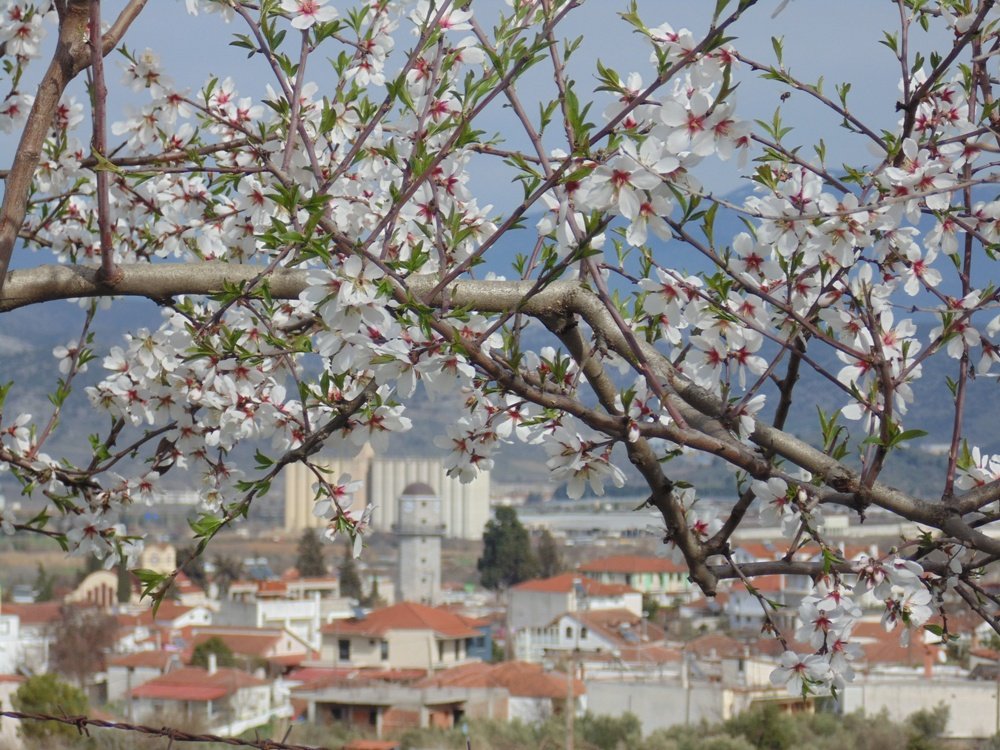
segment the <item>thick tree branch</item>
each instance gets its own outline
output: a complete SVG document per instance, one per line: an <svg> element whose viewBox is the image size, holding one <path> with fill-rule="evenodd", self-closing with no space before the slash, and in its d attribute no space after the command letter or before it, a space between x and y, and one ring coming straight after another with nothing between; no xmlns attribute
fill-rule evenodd
<svg viewBox="0 0 1000 750"><path fill-rule="evenodd" d="M59 36L53 58L39 86L20 139L13 164L7 175L3 200L0 206L0 292L4 287L14 247L28 209L28 199L35 170L40 160L41 152L64 91L69 82L87 67L91 60L88 29L90 17L89 0L67 0L60 14ZM112 50L145 5L147 0L131 0L101 41L105 56Z"/></svg>

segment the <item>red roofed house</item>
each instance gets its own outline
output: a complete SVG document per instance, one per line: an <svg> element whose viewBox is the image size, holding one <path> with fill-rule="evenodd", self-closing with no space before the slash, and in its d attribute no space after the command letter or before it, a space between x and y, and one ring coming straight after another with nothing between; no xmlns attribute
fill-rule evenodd
<svg viewBox="0 0 1000 750"><path fill-rule="evenodd" d="M375 670L356 670L337 679L322 680L293 689L293 701L306 703L306 714L310 724L336 722L357 729L372 731L378 736L417 727L447 729L459 725L464 718L541 720L563 709L571 694L576 713L585 708L586 687L579 679L568 684L566 674L544 672L541 666L522 662L506 662L496 665L474 662L433 673L418 680L404 683L379 679Z"/></svg>
<svg viewBox="0 0 1000 750"><path fill-rule="evenodd" d="M572 613L581 610L602 610L617 609L626 610L637 616L642 614L642 594L637 590L621 584L605 584L577 573L569 572L549 578L526 581L511 588L508 593L509 621L516 644L530 644L533 636L542 637L555 619L568 612ZM517 658L532 659L539 657L538 649L525 646L527 650L517 652Z"/></svg>
<svg viewBox="0 0 1000 750"><path fill-rule="evenodd" d="M114 702L125 700L134 688L161 676L170 670L180 666L179 654L160 650L146 650L118 656L109 657L107 664L107 701Z"/></svg>
<svg viewBox="0 0 1000 750"><path fill-rule="evenodd" d="M49 649L55 624L61 619L61 603L56 601L49 602L21 604L3 603L0 607L0 613L6 623L12 637L16 637L16 643L11 643L7 646L16 652L15 658L19 668L31 673L45 673L48 669ZM16 618L16 624L12 618Z"/></svg>
<svg viewBox="0 0 1000 750"><path fill-rule="evenodd" d="M275 704L271 683L237 669L214 667L214 659L210 659L209 669L190 667L174 669L131 690L131 715L135 720L196 728L217 734L234 735L262 725L274 718L290 716L291 710L290 703Z"/></svg>
<svg viewBox="0 0 1000 750"><path fill-rule="evenodd" d="M636 589L643 594L654 597L662 604L672 604L675 599L687 600L691 596L692 588L686 566L658 556L616 555L590 561L579 566L581 572L602 583L625 585Z"/></svg>
<svg viewBox="0 0 1000 750"><path fill-rule="evenodd" d="M634 668L645 667L658 667L668 661L678 661L679 654L666 654L660 650L665 641L665 633L659 626L625 609L607 610L582 610L562 614L540 633L535 629L525 629L518 632L518 652L525 652L531 647L532 660L536 661L542 658L576 653L578 659L587 662L592 655L598 657L597 662L605 662L604 656L611 656L622 666L626 664Z"/></svg>
<svg viewBox="0 0 1000 750"><path fill-rule="evenodd" d="M586 710L586 687L580 679L574 679L572 687L567 684L569 678L565 673L544 671L542 665L519 661L509 661L496 664L474 663L438 672L417 683L417 687L432 687L503 688L508 694L506 715L499 718L509 721L516 719L527 722L541 721L556 713L562 713L570 696L573 700L574 712L578 714Z"/></svg>
<svg viewBox="0 0 1000 750"><path fill-rule="evenodd" d="M479 631L471 627L459 616L446 610L410 602L403 602L373 611L365 617L335 620L322 627L322 662L339 666L438 669L468 662L468 641L480 636Z"/></svg>
<svg viewBox="0 0 1000 750"><path fill-rule="evenodd" d="M225 626L195 626L183 629L174 640L175 644L181 645L190 653L198 646L213 638L217 638L224 642L234 655L258 663L262 666L265 662L272 667L272 672L283 672L287 668L297 666L313 656L308 643L290 631L280 628L264 628Z"/></svg>

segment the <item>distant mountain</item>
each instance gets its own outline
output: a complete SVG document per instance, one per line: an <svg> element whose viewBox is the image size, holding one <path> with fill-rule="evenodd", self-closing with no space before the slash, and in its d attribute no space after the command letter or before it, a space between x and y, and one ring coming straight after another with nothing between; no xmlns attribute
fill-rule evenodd
<svg viewBox="0 0 1000 750"><path fill-rule="evenodd" d="M7 415L23 411L45 420L52 409L47 397L58 375L51 349L78 339L84 313L76 303L64 302L30 307L2 315L0 382L15 381L4 410ZM902 486L935 486L941 474L941 462L925 449L948 443L954 414L945 379L955 377L958 363L938 354L924 365L923 378L914 385L916 400L905 420L906 428L922 429L930 433L891 461L886 473ZM87 435L107 428L107 419L91 410L82 389L102 377L100 357L77 380L76 391L63 409L63 427L46 451L79 462L89 458ZM434 401L420 394L408 404L414 430L392 437L391 451L403 455L440 455L433 441L464 410L460 395ZM1000 434L994 421L1000 412L1000 390L997 378L978 378L969 384L963 434L988 453L1000 452ZM828 381L804 366L787 430L813 440L817 433L816 407L829 414L843 406L849 398ZM159 325L160 313L156 305L146 300L121 300L109 311L97 314L94 350L102 354L111 346L121 343L125 330ZM546 481L545 454L536 447L517 444L504 448L498 456L494 476L502 481ZM670 464L668 470L703 485L726 493L732 485L732 471L700 456ZM486 270L512 277L510 265L517 253L525 253L533 242L536 217L525 217L525 228L502 239ZM705 258L676 242L658 243L652 250L657 257L670 258L670 263L689 272L707 269ZM716 244L723 247L745 226L732 214L720 210L715 229ZM814 351L811 355L834 373L842 366L829 351ZM526 334L529 347L555 343L544 331L532 329ZM754 190L752 184L724 196L738 205ZM924 332L933 324L931 317L912 316ZM188 481L173 472L167 476L170 483ZM249 463L253 450L246 451L246 459ZM697 226L689 229L699 237ZM630 470L625 459L619 464Z"/></svg>

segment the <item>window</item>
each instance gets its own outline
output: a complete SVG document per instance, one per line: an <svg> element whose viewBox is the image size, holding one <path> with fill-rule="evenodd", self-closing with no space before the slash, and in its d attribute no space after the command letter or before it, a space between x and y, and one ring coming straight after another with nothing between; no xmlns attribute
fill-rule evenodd
<svg viewBox="0 0 1000 750"><path fill-rule="evenodd" d="M438 641L438 657L439 661L444 661L444 655L445 645L443 641Z"/></svg>
<svg viewBox="0 0 1000 750"><path fill-rule="evenodd" d="M461 641L456 639L453 643L454 645L454 658L457 660L461 658Z"/></svg>
<svg viewBox="0 0 1000 750"><path fill-rule="evenodd" d="M572 626L567 626L565 630L565 636L568 640L569 639L573 638L573 630Z"/></svg>
<svg viewBox="0 0 1000 750"><path fill-rule="evenodd" d="M380 656L381 660L388 660L389 656L389 644L387 640L382 640L380 644Z"/></svg>
<svg viewBox="0 0 1000 750"><path fill-rule="evenodd" d="M580 636L581 639L586 639L588 635L588 631L586 627L581 627Z"/></svg>
<svg viewBox="0 0 1000 750"><path fill-rule="evenodd" d="M338 639L338 659L342 661L346 661L350 660L350 639Z"/></svg>

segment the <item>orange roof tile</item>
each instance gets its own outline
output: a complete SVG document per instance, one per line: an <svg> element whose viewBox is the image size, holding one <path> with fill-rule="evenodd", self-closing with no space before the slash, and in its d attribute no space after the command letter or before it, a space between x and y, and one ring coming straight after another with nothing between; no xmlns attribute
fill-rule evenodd
<svg viewBox="0 0 1000 750"><path fill-rule="evenodd" d="M0 614L7 615L17 615L22 625L45 625L61 619L61 603L56 601L48 602L18 604L10 603L3 603L0 607Z"/></svg>
<svg viewBox="0 0 1000 750"><path fill-rule="evenodd" d="M282 638L282 630L212 626L196 626L189 629L191 634L186 637L188 644L193 648L213 638L217 638L223 641L235 655L265 658L275 648Z"/></svg>
<svg viewBox="0 0 1000 750"><path fill-rule="evenodd" d="M615 555L601 558L584 563L579 566L580 571L591 573L608 573L625 574L648 573L687 573L687 567L666 558L654 556L624 555Z"/></svg>
<svg viewBox="0 0 1000 750"><path fill-rule="evenodd" d="M528 580L511 588L516 591L550 593L569 593L578 581L588 596L612 596L627 593L639 593L638 591L628 586L616 584L604 584L577 573L568 572L550 578Z"/></svg>
<svg viewBox="0 0 1000 750"><path fill-rule="evenodd" d="M158 608L154 616L156 622L173 621L193 610L194 607L182 605L172 601L163 601Z"/></svg>
<svg viewBox="0 0 1000 750"><path fill-rule="evenodd" d="M993 661L1000 661L1000 652L989 648L974 648L969 651L970 656Z"/></svg>
<svg viewBox="0 0 1000 750"><path fill-rule="evenodd" d="M171 700L185 700L202 701L213 700L235 693L239 688L266 685L267 682L240 670L229 668L218 668L214 674L209 674L207 670L196 667L185 667L167 673L133 689L131 693L132 697Z"/></svg>
<svg viewBox="0 0 1000 750"><path fill-rule="evenodd" d="M545 672L540 664L515 661L492 664L478 662L438 672L417 683L420 687L503 687L514 697L545 698L565 698L567 693L567 675L559 672ZM573 693L578 696L587 692L583 681L573 679Z"/></svg>
<svg viewBox="0 0 1000 750"><path fill-rule="evenodd" d="M112 657L108 661L108 666L166 669L170 662L176 655L170 652L150 650L148 651L141 651L125 655Z"/></svg>
<svg viewBox="0 0 1000 750"><path fill-rule="evenodd" d="M402 602L391 606L375 610L362 619L354 618L343 620L335 620L321 628L322 633L336 633L381 636L391 630L431 630L442 636L452 638L478 637L479 632L469 626L458 616L445 610L411 602Z"/></svg>
<svg viewBox="0 0 1000 750"><path fill-rule="evenodd" d="M665 632L656 624L648 621L644 623L643 618L626 609L611 609L607 610L589 610L561 615L575 620L620 647L636 645L640 642L649 643L662 642L666 637ZM628 634L634 634L634 639Z"/></svg>

